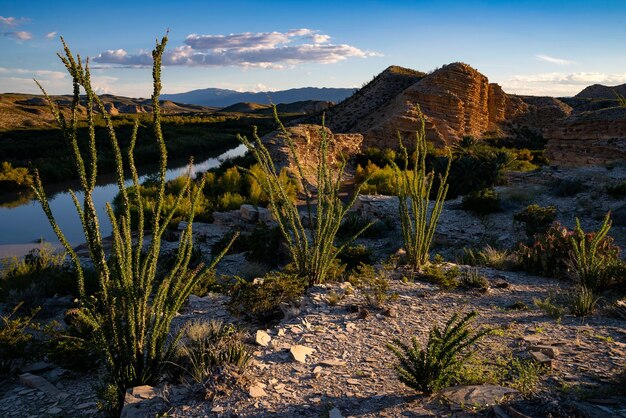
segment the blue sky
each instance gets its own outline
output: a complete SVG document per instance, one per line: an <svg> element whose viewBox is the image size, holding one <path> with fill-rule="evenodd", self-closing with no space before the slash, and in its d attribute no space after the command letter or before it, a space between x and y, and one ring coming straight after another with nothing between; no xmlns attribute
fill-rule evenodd
<svg viewBox="0 0 626 418"><path fill-rule="evenodd" d="M70 82L55 54L61 49L58 36L62 34L74 52L92 58L94 83L99 91L136 97L147 97L150 92L150 74L146 53L153 47L155 39L170 31L163 81L165 94L207 87L218 87L245 91L278 90L296 87L358 87L392 64L428 71L454 61L467 62L510 93L546 95L573 95L589 84L598 83L613 85L626 83L626 1L414 1L227 1L80 1L0 1L0 92L36 92L32 77L38 78L52 94L71 92Z"/></svg>

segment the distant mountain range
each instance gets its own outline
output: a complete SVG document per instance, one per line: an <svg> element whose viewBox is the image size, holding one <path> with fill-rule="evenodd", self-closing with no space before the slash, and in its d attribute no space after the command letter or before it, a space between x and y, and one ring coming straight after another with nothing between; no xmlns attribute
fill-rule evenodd
<svg viewBox="0 0 626 418"><path fill-rule="evenodd" d="M304 88L297 88L280 91L262 92L241 92L225 89L211 88L195 90L183 93L171 94L162 94L160 99L182 103L214 107L224 107L244 102L248 103L271 104L289 103L312 100L338 103L350 96L357 90L353 88L322 88L306 87Z"/></svg>

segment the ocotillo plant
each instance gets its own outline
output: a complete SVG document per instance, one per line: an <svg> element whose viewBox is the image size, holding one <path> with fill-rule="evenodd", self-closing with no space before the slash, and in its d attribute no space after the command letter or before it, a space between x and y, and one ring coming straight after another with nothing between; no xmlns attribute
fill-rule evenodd
<svg viewBox="0 0 626 418"><path fill-rule="evenodd" d="M148 234L144 235L144 215L138 177L133 155L139 123L134 126L128 152L128 164L133 183L137 192L134 196L138 228L134 237L131 227L130 199L126 191L122 154L111 119L103 103L92 89L88 59L84 65L79 54L74 56L62 38L64 54L58 54L73 80L73 98L69 118L56 106L39 83L67 143L70 147L84 196L82 206L75 192L71 194L82 224L89 253L98 277L99 291L93 299L87 300L84 287L83 270L79 258L59 227L51 211L39 174L35 173L34 192L60 241L71 257L77 275L82 317L94 328L96 343L106 359L109 383L114 385L120 402L126 389L138 385L155 383L161 374L163 367L174 352L180 333L169 339L171 321L187 299L196 283L210 272L226 251L216 257L208 267L201 266L192 270L189 266L193 245L192 228L195 204L202 189L203 178L195 193L191 193L190 176L170 212L165 212L163 205L166 177L167 151L161 128L159 98L161 87L160 75L162 55L168 38L164 36L152 53L153 59L153 131L160 151L159 192ZM97 176L97 154L94 121L95 110L100 113L107 129L108 138L115 155L117 183L122 202L122 209L117 217L108 203L106 210L113 229L111 249L107 255L99 228L100 224L92 196ZM181 233L177 257L173 267L162 277L157 277L157 263L159 258L161 238L177 206L185 199L189 199L191 204L186 227ZM78 144L77 132L79 96L81 86L85 90L86 100L89 151L86 163ZM150 238L150 245L144 246L144 238Z"/></svg>
<svg viewBox="0 0 626 418"><path fill-rule="evenodd" d="M404 165L402 169L394 163L395 178L397 194L399 201L399 212L405 249L409 263L414 269L418 269L429 262L429 250L448 189L447 181L452 157L448 155L448 163L444 174L439 176L439 187L432 205L430 201L431 192L434 182L434 171L426 173L426 160L427 148L425 136L425 125L423 115L419 112L420 123L416 132L415 152L412 156L413 169L409 171L409 154L407 149L404 145L400 134L398 134L399 145L404 161Z"/></svg>
<svg viewBox="0 0 626 418"><path fill-rule="evenodd" d="M570 238L572 246L571 262L570 263L575 276L580 285L587 287L591 290L601 287L606 279L608 265L607 260L598 253L598 248L608 233L611 227L610 210L605 217L600 229L593 234L590 239L588 239L580 224L580 220L576 218L576 225L574 232Z"/></svg>
<svg viewBox="0 0 626 418"><path fill-rule="evenodd" d="M320 131L320 140L317 150L318 167L316 177L317 181L316 206L313 200L313 187L306 181L303 168L298 158L295 144L289 132L281 122L274 106L274 115L283 139L288 146L296 168L294 175L297 177L305 198L307 219L303 221L297 206L289 197L280 179L279 174L269 152L254 129L252 142L244 136L238 135L239 139L255 157L263 172L263 178L254 177L269 199L269 209L276 220L289 249L291 258L297 273L308 281L309 285L323 282L335 258L344 248L373 223L368 223L339 248L334 247L335 237L344 217L357 198L361 186L358 186L348 203L344 205L339 198L341 183L346 163L345 158L335 167L328 162L330 139L326 132L324 119Z"/></svg>

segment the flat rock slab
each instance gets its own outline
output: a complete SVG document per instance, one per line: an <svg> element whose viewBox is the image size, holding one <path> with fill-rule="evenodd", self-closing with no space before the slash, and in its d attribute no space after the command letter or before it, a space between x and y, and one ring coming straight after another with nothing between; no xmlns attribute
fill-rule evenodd
<svg viewBox="0 0 626 418"><path fill-rule="evenodd" d="M445 389L438 393L449 402L456 405L470 405L484 407L494 405L501 403L508 398L520 395L520 392L514 389L496 385L473 385L469 386L458 386Z"/></svg>
<svg viewBox="0 0 626 418"><path fill-rule="evenodd" d="M57 389L54 385L47 380L40 376L34 375L30 373L24 373L19 376L21 384L25 386L40 390L50 397L57 398L62 397L62 392Z"/></svg>
<svg viewBox="0 0 626 418"><path fill-rule="evenodd" d="M301 363L306 363L306 356L311 354L316 351L315 350L315 349L301 345L295 345L290 348L290 352L294 360Z"/></svg>
<svg viewBox="0 0 626 418"><path fill-rule="evenodd" d="M348 364L344 361L333 359L329 359L331 360L323 360L318 363L323 366L334 367L340 367L345 366Z"/></svg>

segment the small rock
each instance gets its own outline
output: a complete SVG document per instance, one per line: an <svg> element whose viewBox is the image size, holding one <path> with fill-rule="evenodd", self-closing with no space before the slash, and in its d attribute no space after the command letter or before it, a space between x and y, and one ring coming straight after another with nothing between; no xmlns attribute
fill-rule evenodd
<svg viewBox="0 0 626 418"><path fill-rule="evenodd" d="M351 385L360 385L360 381L357 379L347 379L347 383Z"/></svg>
<svg viewBox="0 0 626 418"><path fill-rule="evenodd" d="M267 394L264 389L264 388L257 384L252 386L251 386L249 390L249 395L254 398L264 397L268 395Z"/></svg>
<svg viewBox="0 0 626 418"><path fill-rule="evenodd" d="M262 330L257 330L255 340L257 344L261 346L266 347L268 346L271 340L271 336L266 332Z"/></svg>
<svg viewBox="0 0 626 418"><path fill-rule="evenodd" d="M315 350L315 349L301 345L295 345L290 348L290 352L293 357L293 359L301 363L306 363L306 356L311 354L316 351Z"/></svg>
<svg viewBox="0 0 626 418"><path fill-rule="evenodd" d="M329 418L344 418L340 411L337 407L335 407L329 411Z"/></svg>
<svg viewBox="0 0 626 418"><path fill-rule="evenodd" d="M346 366L347 363L346 362L334 359L330 359L332 360L321 360L319 364L323 366L335 367L339 367Z"/></svg>
<svg viewBox="0 0 626 418"><path fill-rule="evenodd" d="M398 316L396 309L388 308L384 310L383 311L383 315L384 315L390 318L397 318Z"/></svg>
<svg viewBox="0 0 626 418"><path fill-rule="evenodd" d="M224 411L224 407L220 406L216 406L211 409L211 412L215 413L219 413Z"/></svg>
<svg viewBox="0 0 626 418"><path fill-rule="evenodd" d="M531 351L530 354L533 359L537 362L542 365L545 365L551 368L552 366L552 359L541 351Z"/></svg>
<svg viewBox="0 0 626 418"><path fill-rule="evenodd" d="M49 409L48 409L47 413L55 415L60 413L64 411L59 407L53 407Z"/></svg>
<svg viewBox="0 0 626 418"><path fill-rule="evenodd" d="M550 346L544 345L534 345L529 348L530 351L538 351L554 360L560 353L558 349L558 348Z"/></svg>

